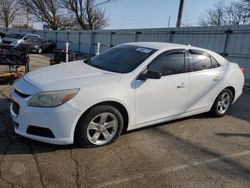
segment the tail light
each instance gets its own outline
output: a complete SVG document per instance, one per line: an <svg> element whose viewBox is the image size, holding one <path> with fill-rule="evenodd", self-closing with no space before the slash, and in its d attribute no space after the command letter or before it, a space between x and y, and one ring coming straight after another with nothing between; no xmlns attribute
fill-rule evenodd
<svg viewBox="0 0 250 188"><path fill-rule="evenodd" d="M241 67L240 69L243 74L245 73L246 69Z"/></svg>

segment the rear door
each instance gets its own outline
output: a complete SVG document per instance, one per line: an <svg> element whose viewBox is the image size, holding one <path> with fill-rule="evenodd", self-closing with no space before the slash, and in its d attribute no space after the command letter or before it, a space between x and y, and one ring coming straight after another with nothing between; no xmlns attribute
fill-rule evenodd
<svg viewBox="0 0 250 188"><path fill-rule="evenodd" d="M223 77L223 71L219 64L215 59L214 57L203 51L195 50L189 50L188 60L189 62L188 70L190 73L190 88L187 109L188 107L188 111L198 110L201 109L206 108L211 105L216 95L218 94L220 86L221 81Z"/></svg>

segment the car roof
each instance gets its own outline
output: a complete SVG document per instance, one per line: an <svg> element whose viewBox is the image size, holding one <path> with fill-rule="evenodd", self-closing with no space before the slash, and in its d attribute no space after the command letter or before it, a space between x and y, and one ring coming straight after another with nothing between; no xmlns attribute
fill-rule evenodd
<svg viewBox="0 0 250 188"><path fill-rule="evenodd" d="M124 45L130 45L143 47L147 48L151 48L159 50L163 50L173 48L187 48L188 45L184 45L180 44L171 43L155 42L130 42L132 43L127 43Z"/></svg>
<svg viewBox="0 0 250 188"><path fill-rule="evenodd" d="M41 37L39 35L33 34L24 34L27 35L36 36Z"/></svg>
<svg viewBox="0 0 250 188"><path fill-rule="evenodd" d="M217 53L207 49L196 47L189 45L180 44L172 43L154 42L133 42L129 43L126 43L122 45L129 45L143 47L147 48L151 48L162 51L174 49L186 49L199 50L207 53L211 55L222 64L223 64L229 61L227 60L223 57Z"/></svg>
<svg viewBox="0 0 250 188"><path fill-rule="evenodd" d="M129 43L125 43L125 45L130 45L143 47L148 48L152 48L157 50L161 50L176 49L180 48L183 49L188 49L199 50L207 52L211 52L210 50L189 45L188 43L188 45L172 43L156 42L133 42Z"/></svg>

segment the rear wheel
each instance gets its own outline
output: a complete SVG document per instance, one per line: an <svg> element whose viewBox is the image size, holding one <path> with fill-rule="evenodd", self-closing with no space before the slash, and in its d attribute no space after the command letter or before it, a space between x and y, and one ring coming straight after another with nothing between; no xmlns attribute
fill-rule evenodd
<svg viewBox="0 0 250 188"><path fill-rule="evenodd" d="M87 147L94 147L107 145L113 142L118 138L122 131L123 127L123 118L120 112L115 108L111 106L104 105L102 106L97 106L92 108L79 122L76 128L75 135L75 140L78 145L82 147L84 146Z"/></svg>
<svg viewBox="0 0 250 188"><path fill-rule="evenodd" d="M229 89L224 89L218 96L215 101L211 110L210 111L211 114L217 117L220 117L224 116L230 107L233 100L233 95L231 90Z"/></svg>

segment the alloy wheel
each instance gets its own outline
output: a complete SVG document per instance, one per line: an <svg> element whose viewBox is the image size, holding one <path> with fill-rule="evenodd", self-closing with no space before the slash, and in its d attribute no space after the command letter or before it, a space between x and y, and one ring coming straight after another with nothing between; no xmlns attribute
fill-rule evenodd
<svg viewBox="0 0 250 188"><path fill-rule="evenodd" d="M104 113L99 114L92 119L88 125L87 130L87 137L89 141L90 142L95 145L103 145L111 141L115 136L118 130L118 120L115 115L111 113L106 112Z"/></svg>
<svg viewBox="0 0 250 188"><path fill-rule="evenodd" d="M231 97L229 93L226 92L222 94L218 101L217 105L217 109L220 114L224 114L229 108L231 103Z"/></svg>

